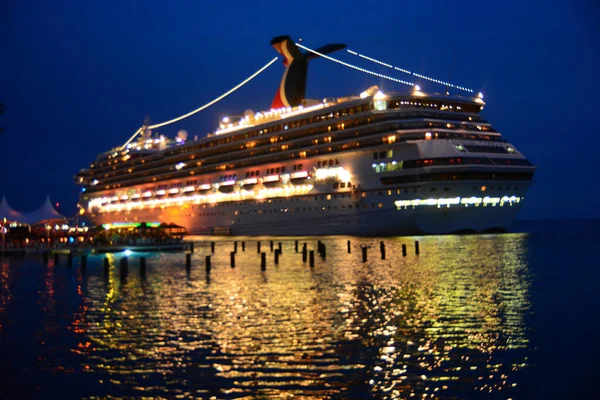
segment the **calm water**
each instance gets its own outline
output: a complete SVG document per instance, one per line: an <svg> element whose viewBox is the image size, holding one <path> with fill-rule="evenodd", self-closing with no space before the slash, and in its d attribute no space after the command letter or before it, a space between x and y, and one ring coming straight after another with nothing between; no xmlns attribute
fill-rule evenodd
<svg viewBox="0 0 600 400"><path fill-rule="evenodd" d="M301 253L295 253L293 240L284 241L280 264L275 267L266 237L261 248L267 252L267 271L261 272L255 241L247 239L245 253L239 245L235 269L230 268L231 237L218 242L209 278L204 271L204 256L210 252L208 244L195 249L191 274L186 276L184 254L148 255L147 277L140 278L137 255L131 256L128 277L122 281L117 267L104 277L101 256L89 257L87 271L81 272L78 258L74 267L42 265L41 257L2 260L0 267L0 398L152 397L179 398L357 398L561 398L596 394L598 350L600 237L593 222L529 224L518 227L531 233L471 236L435 236L419 238L421 255L414 255L414 238L385 238L387 260L380 260L379 239L320 238L327 246L326 262L317 256L314 270L302 261ZM360 250L363 245L370 246L368 263L362 264ZM316 247L316 238L303 238L311 249ZM401 244L408 244L408 257L401 257ZM352 240L352 253L348 255L345 241ZM118 265L120 253L111 260Z"/></svg>

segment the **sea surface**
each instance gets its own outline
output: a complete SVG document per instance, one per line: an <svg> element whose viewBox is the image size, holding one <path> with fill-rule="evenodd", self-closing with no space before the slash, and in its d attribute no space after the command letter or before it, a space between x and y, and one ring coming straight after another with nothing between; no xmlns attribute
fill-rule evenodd
<svg viewBox="0 0 600 400"><path fill-rule="evenodd" d="M147 254L146 277L140 276L139 253L130 255L127 276L122 276L119 266L122 253L108 256L112 265L106 277L101 255L89 257L86 270L81 269L79 256L69 268L63 255L58 265L44 265L41 256L0 259L0 398L182 398L249 399L286 398L385 399L390 398L477 399L533 399L598 398L600 305L600 221L523 221L509 234L380 238L332 237L296 238L310 250L317 250L317 239L326 245L326 259L316 254L314 269L295 250L294 238L259 238L268 263L263 272L255 238L199 238L188 274L183 253ZM209 240L216 240L210 274L205 273L205 256L211 253ZM276 265L269 241L282 242L282 255ZM238 241L234 269L230 266L234 239ZM362 261L362 248L367 246L367 262ZM380 242L385 246L385 261L381 258ZM415 254L415 240L419 241L420 255ZM407 245L407 256L402 256L402 244Z"/></svg>

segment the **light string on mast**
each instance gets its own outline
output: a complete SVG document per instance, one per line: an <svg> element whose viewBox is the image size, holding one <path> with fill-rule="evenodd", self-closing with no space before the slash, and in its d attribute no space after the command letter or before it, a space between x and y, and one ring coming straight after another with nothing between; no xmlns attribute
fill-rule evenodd
<svg viewBox="0 0 600 400"><path fill-rule="evenodd" d="M353 65L339 60L309 48L300 44L301 43L295 43L298 47L315 54L319 56L347 67L369 74L385 79L411 86L415 86L416 84L402 80L378 73L359 67Z"/></svg>
<svg viewBox="0 0 600 400"><path fill-rule="evenodd" d="M174 118L170 120L149 126L144 128L151 129L158 128L164 126L177 122L195 114L207 108L221 100L240 88L260 74L269 67L276 61L277 61L278 57L275 57L270 61L258 70L253 74L237 85L228 91L224 93L218 97L198 108L181 116ZM137 130L123 146L121 146L121 150L125 148L136 136L142 132L143 126Z"/></svg>
<svg viewBox="0 0 600 400"><path fill-rule="evenodd" d="M347 52L358 57L365 59L371 62L379 64L388 68L392 69L423 79L436 83L471 93L475 93L472 89L457 85L444 81L433 78L420 74L412 72L402 68L397 67L357 52L347 49Z"/></svg>

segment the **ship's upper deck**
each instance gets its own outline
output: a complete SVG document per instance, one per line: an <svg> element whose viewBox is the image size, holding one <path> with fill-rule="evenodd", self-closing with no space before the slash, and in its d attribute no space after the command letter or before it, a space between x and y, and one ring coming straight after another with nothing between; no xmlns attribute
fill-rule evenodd
<svg viewBox="0 0 600 400"><path fill-rule="evenodd" d="M213 133L202 139L187 141L181 139L171 140L163 138L144 138L130 144L124 149L117 149L100 155L90 169L81 171L77 176L78 182L86 186L96 186L99 182L107 183L128 177L132 179L141 176L143 170L148 171L145 175L162 172L160 165L164 165L168 170L181 171L210 164L207 158L224 152L234 157L233 152L247 150L249 156L262 153L257 149L262 146L271 146L268 152L287 150L290 145L285 143L304 137L330 133L329 141L337 139L336 131L363 124L386 119L388 114L397 118L399 114L416 116L415 110L422 116L445 120L460 120L460 129L486 133L499 136L478 114L485 104L481 98L450 96L438 94L429 94L416 90L411 93L384 93L374 90L357 96L334 99L326 99L322 102L306 102L305 106L273 110L245 115L235 120L231 116ZM302 146L307 144L294 143L293 149L302 151ZM436 126L430 122L426 126ZM338 134L340 141L343 136Z"/></svg>

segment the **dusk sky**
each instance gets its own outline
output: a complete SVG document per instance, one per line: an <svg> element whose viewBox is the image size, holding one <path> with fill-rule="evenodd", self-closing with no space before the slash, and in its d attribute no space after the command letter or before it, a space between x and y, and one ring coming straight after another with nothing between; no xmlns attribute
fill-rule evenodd
<svg viewBox="0 0 600 400"><path fill-rule="evenodd" d="M274 36L289 35L312 49L327 43L347 43L349 48L397 66L484 92L485 100L484 116L539 168L519 218L600 217L597 155L600 149L600 109L597 98L600 93L600 49L599 6L594 0L566 1L349 1L331 3L322 1L271 2L132 0L109 1L93 0L0 0L0 101L7 109L0 122L6 130L0 137L2 160L0 191L15 209L28 212L40 206L48 193L64 215L74 215L80 188L75 185L73 175L93 162L98 154L123 144L141 124L148 113L155 124L185 113L224 93L277 55L269 43ZM185 121L157 130L172 137L181 129L202 137L215 129L222 116L268 109L284 70L280 62L230 97ZM357 94L374 84L386 91L408 91L408 87L345 68L321 58L310 63L307 92L309 99ZM342 51L334 55L345 61L386 74L391 71ZM443 91L441 87L417 81L425 91ZM396 72L395 77L412 81L411 77Z"/></svg>

